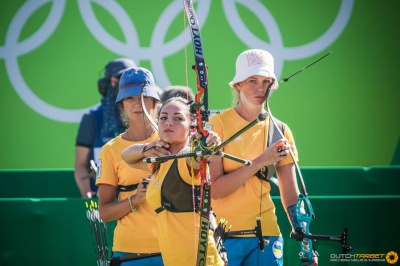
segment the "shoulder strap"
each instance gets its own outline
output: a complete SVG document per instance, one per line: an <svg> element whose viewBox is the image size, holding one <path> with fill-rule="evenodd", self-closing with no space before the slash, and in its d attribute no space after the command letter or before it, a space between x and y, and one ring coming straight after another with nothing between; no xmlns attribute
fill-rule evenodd
<svg viewBox="0 0 400 266"><path fill-rule="evenodd" d="M256 174L257 177L263 180L269 181L276 170L275 164L273 164L266 167L264 167L259 170ZM269 125L268 134L267 140L268 146L280 139L281 137L278 131L275 127L273 122L272 122L270 117L269 121ZM282 132L284 135L284 131L283 122L275 118L274 119L274 120L277 126Z"/></svg>
<svg viewBox="0 0 400 266"><path fill-rule="evenodd" d="M267 143L268 141L268 146L280 139L281 137L278 131L278 130L275 129L274 122L273 124L270 117L269 122L270 120L269 127L268 138ZM284 135L284 133L283 122L275 118L274 119L274 120L276 124L279 128Z"/></svg>

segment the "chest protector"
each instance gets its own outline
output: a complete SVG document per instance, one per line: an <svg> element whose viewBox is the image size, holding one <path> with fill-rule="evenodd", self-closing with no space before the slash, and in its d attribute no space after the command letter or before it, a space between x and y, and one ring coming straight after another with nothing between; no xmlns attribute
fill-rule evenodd
<svg viewBox="0 0 400 266"><path fill-rule="evenodd" d="M161 207L156 210L157 214L165 209L171 212L189 212L198 211L200 200L200 186L194 186L194 192L192 189L192 185L186 183L182 178L179 173L178 168L178 161L175 159L167 173L165 178L162 184L161 193ZM193 200L195 204L195 208L193 208Z"/></svg>
<svg viewBox="0 0 400 266"><path fill-rule="evenodd" d="M272 164L267 167L262 167L255 175L260 179L268 182L276 171L276 164ZM268 146L282 138L278 131L275 127L274 123L272 122L270 117L270 120L267 140ZM281 131L284 135L284 132L283 123L275 118L274 119L274 120L277 126Z"/></svg>

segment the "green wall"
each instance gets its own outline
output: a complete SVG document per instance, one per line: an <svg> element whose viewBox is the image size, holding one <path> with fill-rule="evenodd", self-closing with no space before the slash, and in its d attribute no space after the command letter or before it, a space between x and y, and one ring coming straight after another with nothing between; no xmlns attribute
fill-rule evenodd
<svg viewBox="0 0 400 266"><path fill-rule="evenodd" d="M374 167L301 167L301 172L309 195L318 196L334 195L337 196L347 196L352 195L357 196L400 195L400 166L376 166ZM34 169L4 170L0 169L0 198L76 198L81 196L75 183L73 169ZM271 195L278 196L279 192L273 183Z"/></svg>
<svg viewBox="0 0 400 266"><path fill-rule="evenodd" d="M52 265L65 266L69 265L84 266L96 266L96 259L92 244L89 224L85 213L84 200L79 199L53 198L41 199L26 198L22 199L0 199L1 227L3 231L0 246L1 253L0 264L4 266L41 265ZM393 206L400 206L400 197L365 197L359 196L345 197L310 197L317 218L311 223L311 232L315 234L331 235L335 236L341 234L345 226L349 227L348 239L349 243L355 250L348 254L386 254L390 251L400 252L398 241L400 234L398 230L398 220L389 215L382 217L382 212L394 212ZM275 197L274 201L278 207L277 212L285 242L284 253L285 265L296 265L300 244L294 240L289 238L289 224L280 204L279 199ZM341 246L339 242L317 241L315 245L320 255L319 260L321 265L390 265L385 262L377 263L334 263L330 261L331 254L341 254ZM112 242L112 233L115 223L109 223L108 228L109 242Z"/></svg>
<svg viewBox="0 0 400 266"><path fill-rule="evenodd" d="M209 1L201 0L197 6L206 63L209 69L209 105L211 109L223 109L229 107L232 101L228 82L233 78L235 57L246 48L265 48L275 55L277 76L281 79L294 73L330 51L331 55L282 84L270 101L272 113L278 118L288 123L294 133L300 156L300 164L304 166L368 166L398 164L400 123L398 117L400 109L397 77L400 66L396 54L399 37L398 22L399 1L393 0L340 0L298 2L294 1L239 1L234 3L218 0ZM0 113L2 158L0 169L73 168L75 138L81 113L101 100L96 85L106 63L117 57L131 57L138 64L152 70L161 89L171 84L186 84L187 79L191 87L196 88L194 72L189 69L193 63L192 46L189 33L184 36L183 4L178 1L155 0L149 1L106 1L102 4L94 1L37 1L5 0L0 2L0 82L2 94L0 98Z"/></svg>
<svg viewBox="0 0 400 266"><path fill-rule="evenodd" d="M85 200L79 198L79 193L75 187L72 168L62 170L0 170L0 224L2 241L0 241L0 266L37 265L70 265L83 266L96 265L89 224L86 215ZM400 236L398 214L400 210L400 166L366 167L302 167L302 173L316 217L309 227L312 234L337 236L343 232L344 227L348 227L348 244L354 248L351 255L386 254L391 251L400 254L399 240ZM272 198L276 206L276 212L285 242L284 260L286 265L296 265L300 244L289 237L290 226L277 194ZM318 241L314 243L320 255L320 265L390 265L386 262L332 262L330 257L342 253L340 242ZM111 221L108 225L108 240L111 248L113 229L116 223ZM400 265L399 261L394 265Z"/></svg>

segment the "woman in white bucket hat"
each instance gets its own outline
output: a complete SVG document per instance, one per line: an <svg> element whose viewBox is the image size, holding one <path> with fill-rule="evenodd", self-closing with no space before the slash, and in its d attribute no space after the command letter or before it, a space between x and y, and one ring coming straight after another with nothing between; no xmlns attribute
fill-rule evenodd
<svg viewBox="0 0 400 266"><path fill-rule="evenodd" d="M252 161L251 166L245 166L235 161L214 156L210 166L212 186L212 207L217 216L217 220L223 218L231 224L236 233L230 234L224 244L227 250L229 266L283 265L283 240L275 212L275 207L270 195L271 186L269 180L276 167L282 204L285 210L292 206L296 206L299 193L295 172L295 167L291 156L287 156L290 148L297 159L298 157L292 133L287 125L279 121L286 138L273 136L270 126L270 121L268 117L266 120L255 125L225 146L222 151L235 156ZM223 142L266 111L264 106L270 91L278 88L278 83L274 71L274 58L269 52L259 49L252 49L242 52L236 59L236 73L233 79L229 84L237 97L236 105L221 112L211 117L209 122L212 126L212 130L218 134ZM263 241L260 246L258 235L252 234L257 226L257 218L260 222ZM310 265L317 265L316 257L314 262L310 262ZM263 248L264 252L259 251Z"/></svg>

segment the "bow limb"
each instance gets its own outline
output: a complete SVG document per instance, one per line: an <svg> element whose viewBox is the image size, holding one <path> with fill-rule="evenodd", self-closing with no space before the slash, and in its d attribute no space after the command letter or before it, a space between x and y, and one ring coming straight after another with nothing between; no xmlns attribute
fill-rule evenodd
<svg viewBox="0 0 400 266"><path fill-rule="evenodd" d="M183 0L185 8L186 14L189 24L192 41L194 54L195 64L193 68L196 73L197 83L197 87L198 91L195 96L195 103L191 105L191 112L196 114L196 118L198 130L203 136L208 136L208 131L204 127L204 123L208 121L209 114L210 112L208 108L208 78L207 67L205 63L199 25L195 11L191 0ZM201 108L204 104L204 110Z"/></svg>
<svg viewBox="0 0 400 266"><path fill-rule="evenodd" d="M158 127L156 122L152 119L151 115L149 114L145 105L144 98L144 92L143 94L145 87L146 83L144 83L141 89L140 97L141 101L142 110L144 114L150 123L156 131L158 131Z"/></svg>

